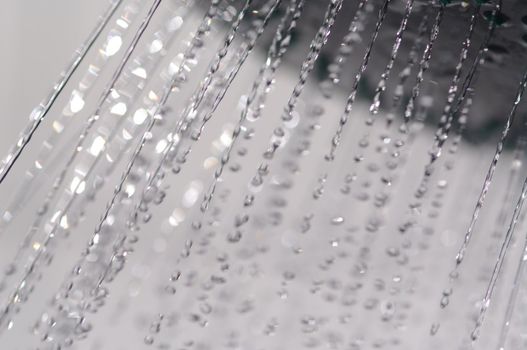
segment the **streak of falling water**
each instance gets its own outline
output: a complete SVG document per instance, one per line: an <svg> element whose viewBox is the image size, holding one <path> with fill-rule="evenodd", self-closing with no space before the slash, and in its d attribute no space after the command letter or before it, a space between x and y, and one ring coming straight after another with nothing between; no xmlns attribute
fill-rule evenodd
<svg viewBox="0 0 527 350"><path fill-rule="evenodd" d="M406 131L408 124L412 117L415 108L415 104L418 97L420 93L420 89L422 81L423 81L425 72L428 70L430 61L432 56L432 50L435 43L439 34L440 29L440 25L442 21L444 14L445 8L442 4L437 13L431 32L429 39L420 62L419 69L416 80L416 82L412 90L412 94L407 104L404 114L404 124L402 128L403 131Z"/></svg>
<svg viewBox="0 0 527 350"><path fill-rule="evenodd" d="M467 125L468 119L473 102L474 91L473 89L469 89L467 96L465 100L463 108L462 107L460 116L457 121L457 129L452 140L452 144L449 153L454 156L458 151L459 146L462 140L464 131L465 131ZM456 158L452 156L454 163Z"/></svg>
<svg viewBox="0 0 527 350"><path fill-rule="evenodd" d="M210 109L202 117L198 127L191 133L190 138L192 142L198 141L207 123L212 117L217 108L221 102L237 74L250 53L255 46L256 42L263 32L267 24L275 10L279 5L281 0L270 0L267 4L268 8L265 12L267 13L263 21L259 24L255 35L252 35L252 38L247 46L239 56L238 61L234 65L233 69L229 73L222 87L215 96ZM177 141L183 136L181 127L177 128L175 133ZM179 142L165 148L171 153L175 146L179 146ZM190 152L191 146L183 151L186 154ZM197 105L196 109L191 111L190 115L194 115L197 111ZM156 175L161 169L162 161L156 171ZM182 120L187 120L188 115L181 119ZM150 179L155 179L155 176ZM140 207L136 207L137 210ZM133 215L135 217L135 211Z"/></svg>
<svg viewBox="0 0 527 350"><path fill-rule="evenodd" d="M266 96L269 92L275 77L275 73L282 61L283 56L287 50L290 44L291 35L303 10L305 1L303 0L293 0L279 26L274 37L268 52L267 58L264 64L260 69L251 89L247 96L240 118L231 135L231 142L220 159L220 163L218 167L214 172L213 179L206 193L200 206L200 210L204 213L208 208L214 196L217 184L230 158L231 153L241 132L243 126L248 116L255 101L258 102L256 108L261 109Z"/></svg>
<svg viewBox="0 0 527 350"><path fill-rule="evenodd" d="M492 13L487 32L485 38L481 44L477 54L465 79L462 86L461 93L456 102L455 108L451 109L450 117L453 118L461 106L467 94L472 87L472 83L476 76L476 72L479 67L484 61L484 55L487 51L490 41L494 34L497 24L497 16L500 12L502 7L502 0L499 0L496 5ZM448 135L449 128L445 130L445 135ZM482 1L477 1L478 7L481 5Z"/></svg>
<svg viewBox="0 0 527 350"><path fill-rule="evenodd" d="M459 268L462 263L473 233L474 228L479 216L479 214L485 202L486 196L490 188L497 165L503 150L504 144L509 134L512 125L515 119L517 109L522 99L527 83L527 72L526 70L519 85L515 100L509 114L500 138L497 144L495 153L488 169L484 182L471 218L469 226L466 232L462 243L459 249L455 259L456 260L454 268L449 275L449 282L450 286L447 290L453 290L452 285L459 274ZM444 300L446 296L442 296L440 305L443 309L449 304L448 299L451 294ZM437 335L438 323L434 323L431 328L436 331L431 331L431 335Z"/></svg>
<svg viewBox="0 0 527 350"><path fill-rule="evenodd" d="M484 297L481 303L481 308L473 330L470 336L473 342L477 340L487 312L490 305L494 290L495 290L496 284L502 270L503 264L511 242L525 199L527 195L527 178L525 178L522 188L520 197L519 197L515 208L506 234L503 240L487 289Z"/></svg>
<svg viewBox="0 0 527 350"><path fill-rule="evenodd" d="M334 159L336 150L338 143L334 143L337 138L340 139L342 132L347 120L351 114L352 106L355 100L359 84L363 74L367 68L373 47L375 43L385 18L390 1L386 0L379 11L377 21L364 55L363 60L359 69L355 76L355 80L350 94L347 100L344 116L340 118L336 133L333 137L330 151L324 158L331 163ZM318 177L319 179L318 184L314 190L312 198L316 200L320 199L324 192L324 187L328 177L327 173L324 173ZM337 54L336 60L336 64L341 65L344 63ZM355 28L354 19L350 26L350 33L356 30ZM334 84L338 83L339 79L331 79ZM312 214L308 216L311 221L314 216ZM399 38L399 31L397 36Z"/></svg>
<svg viewBox="0 0 527 350"><path fill-rule="evenodd" d="M524 240L524 244L522 249L522 253L519 260L513 282L512 289L509 296L504 318L498 342L498 350L505 350L505 346L507 339L512 319L516 306L518 296L522 283L521 279L524 274L525 268L525 263L527 260L527 236Z"/></svg>
<svg viewBox="0 0 527 350"><path fill-rule="evenodd" d="M284 55L288 48L291 43L293 29L296 27L296 22L301 14L304 6L305 1L303 0L298 4L297 9L293 14L292 22L290 24L291 29L288 28L286 31L287 35L284 34L280 41L280 50L278 50L278 58ZM252 113L251 117L254 121L259 118L262 112L265 107L265 103L270 90L270 86L274 83L270 77L265 80L265 84L262 86L263 90L262 92L255 96L254 100L251 104L255 107ZM271 69L269 73L272 77L277 69L281 62L281 58L276 60L270 67Z"/></svg>
<svg viewBox="0 0 527 350"><path fill-rule="evenodd" d="M63 180L67 167L72 163L78 153L78 149L88 134L89 130L98 118L100 111L100 109L107 97L109 96L119 77L134 51L137 44L144 33L160 4L162 0L154 0L146 16L143 20L138 30L135 34L127 50L125 55L119 64L108 86L103 92L97 105L98 106L95 113L90 117L86 126L68 162L61 178ZM33 268L43 253L44 249L39 249L20 283L17 284L16 291L9 298L5 306L0 313L0 324L4 323L11 313L17 300L21 300L19 294L25 283L27 276L32 273ZM44 247L51 238L52 240L52 235L48 235L46 242L42 243ZM6 329L2 327L0 330Z"/></svg>
<svg viewBox="0 0 527 350"><path fill-rule="evenodd" d="M498 344L498 350L505 350L507 346L505 346L512 319L513 313L515 311L516 303L522 282L521 279L525 270L525 261L527 261L527 239L525 239L524 244L518 265L515 275L513 283L513 287L510 294L503 325L500 334Z"/></svg>
<svg viewBox="0 0 527 350"><path fill-rule="evenodd" d="M408 21L412 12L413 8L414 0L408 0L406 4L405 12L403 18L397 31L396 36L389 61L385 69L381 75L381 78L374 93L373 102L370 107L370 112L375 115L379 112L381 97L382 93L386 90L386 84L397 57L402 40L407 27Z"/></svg>
<svg viewBox="0 0 527 350"><path fill-rule="evenodd" d="M500 230L500 232L506 223L508 215L508 205L511 201L515 190L515 185L517 184L518 176L522 167L522 161L525 155L525 149L527 145L527 139L521 135L516 141L515 147L514 147L512 164L511 164L508 178L507 183L501 203L503 203L497 217L495 225L496 231Z"/></svg>
<svg viewBox="0 0 527 350"><path fill-rule="evenodd" d="M466 60L477 18L478 18L481 6L481 2L477 0L477 4L472 15L468 33L463 45L460 57L449 91L447 99L447 103L440 121L432 149L430 152L430 161L425 167L424 176L419 188L426 190L426 183L433 170L433 165L437 159L441 156L442 148L448 137L454 119L469 91L478 69L484 60L484 54L485 54L496 27L496 15L501 10L502 0L499 0L493 11L485 39L483 41L464 81L462 86L460 95L455 99L462 69L464 61ZM453 101L457 102L453 108ZM418 196L423 194L419 194L420 190L418 190Z"/></svg>
<svg viewBox="0 0 527 350"><path fill-rule="evenodd" d="M394 90L394 94L391 105L388 111L387 120L387 126L389 127L395 118L395 113L400 106L404 92L404 86L411 74L413 68L418 60L418 53L420 50L423 40L428 28L428 15L426 12L422 18L418 28L417 36L410 50L408 61L406 65L399 74L399 80Z"/></svg>
<svg viewBox="0 0 527 350"><path fill-rule="evenodd" d="M112 0L109 7L100 17L95 27L89 35L85 42L76 50L75 55L69 65L60 75L60 77L47 97L31 112L29 125L23 130L18 141L10 150L8 154L2 161L0 168L0 184L1 184L18 158L21 154L44 119L58 97L81 63L112 17L123 0Z"/></svg>
<svg viewBox="0 0 527 350"><path fill-rule="evenodd" d="M368 65L373 46L377 38L387 13L390 0L385 0L382 7L379 11L378 18L374 31L370 39L370 41L365 53L360 67L355 77L351 92L347 100L343 115L340 117L338 126L332 138L329 151L324 158L328 161L333 161L335 157L335 154L340 142L344 128L348 121L351 114L352 108L356 98L359 84Z"/></svg>
<svg viewBox="0 0 527 350"><path fill-rule="evenodd" d="M313 69L314 65L317 60L322 48L326 43L337 15L339 13L343 3L343 0L331 0L327 11L324 20L322 27L318 31L310 46L310 50L307 57L302 63L299 79L290 97L285 110L285 116L283 117L284 121L289 121L293 119L292 113L294 112L299 98L303 91L310 73Z"/></svg>
<svg viewBox="0 0 527 350"><path fill-rule="evenodd" d="M328 98L332 95L333 90L332 87L338 84L341 80L342 68L353 49L353 45L357 40L358 32L364 29L364 23L366 19L365 6L368 2L368 0L361 0L358 5L355 15L350 24L347 32L339 46L337 53L332 63L327 67L330 72L328 78L326 79L320 84L325 97Z"/></svg>
<svg viewBox="0 0 527 350"><path fill-rule="evenodd" d="M451 128L452 122L454 116L451 112L456 95L458 91L458 87L460 80L463 66L468 56L468 51L472 42L472 38L480 9L479 5L474 8L471 18L467 34L463 42L457 65L448 91L447 102L445 106L436 132L433 149L430 152L431 159L430 161L430 165L440 157L443 144L447 139L448 130ZM480 62L479 58L476 62Z"/></svg>

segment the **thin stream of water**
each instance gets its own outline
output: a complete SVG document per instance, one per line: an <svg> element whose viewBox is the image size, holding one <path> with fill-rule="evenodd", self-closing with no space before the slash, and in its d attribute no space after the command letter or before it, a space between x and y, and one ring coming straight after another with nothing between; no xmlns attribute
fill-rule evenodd
<svg viewBox="0 0 527 350"><path fill-rule="evenodd" d="M364 30L365 22L368 18L366 15L365 7L368 3L369 0L361 0L358 5L355 15L350 23L346 34L340 43L339 48L333 61L328 67L329 75L320 85L322 92L326 98L330 98L333 95L334 87L340 83L343 67L353 50L354 45L360 40L359 33Z"/></svg>
<svg viewBox="0 0 527 350"><path fill-rule="evenodd" d="M412 90L411 96L406 106L404 113L404 124L401 130L406 132L406 128L413 115L416 101L420 93L420 88L423 81L425 72L428 70L430 61L432 56L432 50L437 39L439 35L440 30L440 26L444 16L445 7L442 4L436 15L434 23L432 27L430 36L419 65L419 70L417 74L416 82Z"/></svg>
<svg viewBox="0 0 527 350"><path fill-rule="evenodd" d="M509 213L509 205L516 190L515 185L517 185L518 178L522 165L527 145L527 139L521 136L515 142L514 150L512 151L513 159L511 164L506 186L501 203L503 203L496 219L495 225L496 229L495 236L500 237L501 230L505 227Z"/></svg>
<svg viewBox="0 0 527 350"><path fill-rule="evenodd" d="M322 26L317 33L310 46L310 50L307 57L302 63L299 79L287 103L283 118L284 121L291 121L293 118L293 112L307 82L309 75L313 69L318 57L330 34L330 30L334 23L337 15L342 7L343 0L331 0Z"/></svg>
<svg viewBox="0 0 527 350"><path fill-rule="evenodd" d="M381 101L381 97L383 93L386 89L386 84L392 69L395 63L404 34L407 28L408 21L412 12L413 8L414 0L408 0L406 4L404 16L396 33L396 37L393 45L389 61L385 69L381 75L381 78L375 90L374 95L373 101L370 107L370 111L373 115L378 114L380 106Z"/></svg>
<svg viewBox="0 0 527 350"><path fill-rule="evenodd" d="M522 283L521 278L523 277L525 270L525 261L527 261L527 238L524 238L524 243L522 249L522 253L519 260L514 277L511 291L509 296L504 318L500 332L498 340L498 350L505 350L513 315L516 310L516 305L518 297Z"/></svg>
<svg viewBox="0 0 527 350"><path fill-rule="evenodd" d="M526 197L527 197L527 178L525 178L519 198L516 205L508 228L500 249L485 295L481 303L481 308L471 335L471 339L474 343L478 338L491 302L492 297L497 283L497 281L500 276L505 259L510 246L521 211Z"/></svg>
<svg viewBox="0 0 527 350"><path fill-rule="evenodd" d="M473 81L476 76L476 73L480 65L484 62L483 58L485 53L494 34L496 29L498 20L497 17L501 13L502 5L503 0L498 0L493 11L492 12L487 32L485 38L481 44L477 54L465 79L462 86L461 93L457 100L455 107L451 111L452 116L456 114L461 106L466 95L468 93L472 86ZM482 2L478 0L477 3L479 7ZM446 130L446 135L448 135L448 130Z"/></svg>
<svg viewBox="0 0 527 350"><path fill-rule="evenodd" d="M474 8L471 18L467 34L463 42L455 72L448 90L447 101L442 114L435 137L433 148L430 152L431 158L429 166L441 155L442 146L447 139L448 132L451 127L454 115L451 112L456 95L458 91L458 87L461 77L463 66L468 57L468 52L472 43L472 38L477 21L480 9L480 4Z"/></svg>
<svg viewBox="0 0 527 350"><path fill-rule="evenodd" d="M417 31L417 36L410 50L408 60L405 67L401 71L398 76L398 82L395 87L392 102L387 112L387 120L386 124L388 128L395 118L395 114L401 105L404 92L404 87L406 82L410 76L415 65L418 61L419 56L418 55L422 45L424 37L428 30L428 18L427 7L423 15Z"/></svg>

